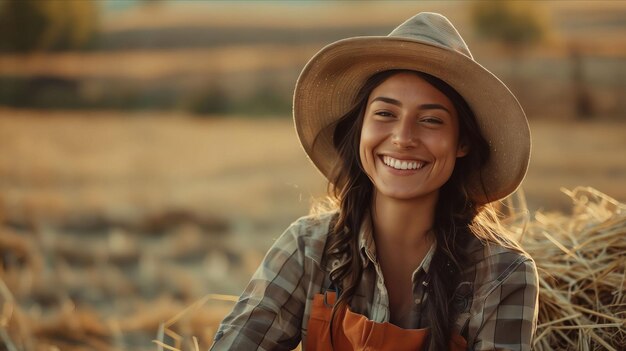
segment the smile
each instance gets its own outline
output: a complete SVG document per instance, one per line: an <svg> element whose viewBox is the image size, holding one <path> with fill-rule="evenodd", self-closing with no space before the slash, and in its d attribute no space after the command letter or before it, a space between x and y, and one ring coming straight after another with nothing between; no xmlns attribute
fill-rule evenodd
<svg viewBox="0 0 626 351"><path fill-rule="evenodd" d="M420 169L424 167L425 163L426 162L414 160L399 160L389 156L384 155L382 158L384 164L398 170L411 170Z"/></svg>

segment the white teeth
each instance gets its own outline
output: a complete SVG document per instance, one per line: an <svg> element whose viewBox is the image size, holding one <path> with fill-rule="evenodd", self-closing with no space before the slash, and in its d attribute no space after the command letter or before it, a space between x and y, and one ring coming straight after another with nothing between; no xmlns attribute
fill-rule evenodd
<svg viewBox="0 0 626 351"><path fill-rule="evenodd" d="M405 170L421 169L424 165L424 162L414 161L401 161L393 158L389 156L383 156L383 162L387 165L396 169Z"/></svg>

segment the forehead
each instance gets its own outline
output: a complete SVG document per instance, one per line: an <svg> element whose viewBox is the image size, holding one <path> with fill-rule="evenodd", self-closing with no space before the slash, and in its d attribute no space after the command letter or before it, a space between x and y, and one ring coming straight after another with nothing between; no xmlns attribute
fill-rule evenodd
<svg viewBox="0 0 626 351"><path fill-rule="evenodd" d="M390 76L370 92L368 101L370 102L377 97L385 97L394 99L399 101L404 105L409 106L436 103L441 104L451 110L455 110L453 103L446 95L430 83L416 73L406 72L402 72Z"/></svg>

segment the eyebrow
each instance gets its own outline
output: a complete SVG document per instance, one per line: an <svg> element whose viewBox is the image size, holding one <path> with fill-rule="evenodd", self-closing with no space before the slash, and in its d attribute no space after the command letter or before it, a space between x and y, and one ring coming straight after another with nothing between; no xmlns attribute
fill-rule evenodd
<svg viewBox="0 0 626 351"><path fill-rule="evenodd" d="M432 103L430 104L423 104L419 106L420 109L425 110L440 109L446 111L447 113L452 115L452 114L449 109L442 105L440 104ZM380 96L373 99L370 104L374 103L376 101L380 101L398 106L402 106L402 103L398 100L395 99L382 96Z"/></svg>

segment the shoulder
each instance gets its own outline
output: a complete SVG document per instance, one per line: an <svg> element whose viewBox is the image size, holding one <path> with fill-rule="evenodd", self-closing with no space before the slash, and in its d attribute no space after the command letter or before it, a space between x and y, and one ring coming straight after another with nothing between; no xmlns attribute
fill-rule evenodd
<svg viewBox="0 0 626 351"><path fill-rule="evenodd" d="M521 250L506 247L493 243L485 243L476 239L468 245L470 263L463 272L464 285L473 287L464 291L473 291L473 295L467 296L467 304L460 317L457 326L464 331L468 342L475 350L490 350L503 348L507 349L524 350L530 350L533 333L536 328L539 284L537 270L534 262L530 256Z"/></svg>
<svg viewBox="0 0 626 351"><path fill-rule="evenodd" d="M292 223L278 240L276 241L275 246L282 246L286 245L291 246L291 249L299 251L305 257L314 261L319 264L321 262L327 237L331 228L332 224L337 216L337 212L324 212L326 213L305 216L301 217Z"/></svg>
<svg viewBox="0 0 626 351"><path fill-rule="evenodd" d="M492 242L485 243L473 237L468 246L468 255L469 263L464 271L464 278L474 286L474 298L485 297L490 294L496 289L501 288L505 283L507 286L516 285L537 285L537 271L535 263L531 257L526 253L520 250L503 246Z"/></svg>
<svg viewBox="0 0 626 351"><path fill-rule="evenodd" d="M338 213L334 211L317 214L314 214L301 217L291 223L290 228L298 230L301 234L309 237L313 237L324 236L327 234L329 227L331 223L336 217Z"/></svg>
<svg viewBox="0 0 626 351"><path fill-rule="evenodd" d="M329 213L320 215L302 217L295 221L278 237L270 248L231 312L222 322L216 336L213 349L217 350L234 349L238 350L275 349L285 350L294 348L303 336L306 329L302 327L309 319L311 295L320 291L325 276L319 265L326 239L334 214Z"/></svg>

